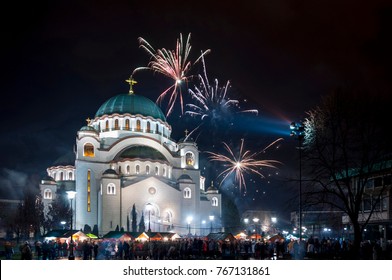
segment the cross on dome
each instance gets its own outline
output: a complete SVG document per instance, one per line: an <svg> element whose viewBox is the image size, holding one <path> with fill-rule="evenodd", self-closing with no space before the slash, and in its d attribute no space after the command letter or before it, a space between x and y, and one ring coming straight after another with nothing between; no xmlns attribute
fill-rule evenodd
<svg viewBox="0 0 392 280"><path fill-rule="evenodd" d="M137 81L132 78L132 74L129 79L125 80L130 86L130 88L129 93L132 94L134 93L133 89L133 85L137 83Z"/></svg>

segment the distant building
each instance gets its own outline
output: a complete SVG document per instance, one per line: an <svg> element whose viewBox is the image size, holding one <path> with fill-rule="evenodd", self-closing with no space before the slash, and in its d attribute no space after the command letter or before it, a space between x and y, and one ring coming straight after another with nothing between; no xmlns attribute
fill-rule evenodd
<svg viewBox="0 0 392 280"><path fill-rule="evenodd" d="M212 187L206 189L203 178L200 173L198 148L195 142L187 135L177 142L171 138L172 128L159 107L151 100L130 90L129 94L119 94L107 100L97 111L93 119L88 119L87 125L82 127L77 131L75 151L47 169L48 176L43 179L40 188L46 211L48 206L55 198L60 187L67 191L76 191L76 196L73 200L74 223L73 228L82 230L86 224L92 228L97 225L100 236L118 228L128 230L132 222L132 208L135 204L138 226L143 215L146 230L165 231L172 230L180 234L200 234L203 222L213 215L218 222L221 218L221 195L218 190Z"/></svg>
<svg viewBox="0 0 392 280"><path fill-rule="evenodd" d="M369 219L368 225L365 229L364 234L364 239L373 240L379 239L388 240L392 240L392 159L381 163L382 164L373 169L378 171L371 172L365 186L365 192L363 200L361 203L361 211L358 220L362 223ZM345 215L343 217L343 223L349 235L352 233L349 216ZM358 176L353 176L352 183L355 187L358 184L359 178ZM374 211L369 220L370 210L374 205ZM381 200L377 202L377 201L380 196Z"/></svg>

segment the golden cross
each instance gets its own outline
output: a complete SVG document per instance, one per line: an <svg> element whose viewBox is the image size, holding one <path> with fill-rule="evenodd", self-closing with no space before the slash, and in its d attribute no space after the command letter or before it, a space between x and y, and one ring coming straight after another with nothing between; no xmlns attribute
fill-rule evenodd
<svg viewBox="0 0 392 280"><path fill-rule="evenodd" d="M137 81L132 78L132 74L129 79L126 80L126 81L130 86L130 88L129 93L131 94L135 93L133 91L133 85L137 83Z"/></svg>
<svg viewBox="0 0 392 280"><path fill-rule="evenodd" d="M87 125L91 124L90 123L91 119L89 118L86 119Z"/></svg>

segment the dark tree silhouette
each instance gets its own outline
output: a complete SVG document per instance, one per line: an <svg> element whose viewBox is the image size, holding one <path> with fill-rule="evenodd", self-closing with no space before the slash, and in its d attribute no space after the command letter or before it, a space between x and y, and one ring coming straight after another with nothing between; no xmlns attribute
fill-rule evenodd
<svg viewBox="0 0 392 280"><path fill-rule="evenodd" d="M53 202L49 205L48 210L49 208L48 213L46 217L46 221L45 222L49 230L57 229L60 228L60 222L65 221L68 225L70 229L71 227L71 208L69 200L66 197L65 191L61 188L56 192L56 197Z"/></svg>
<svg viewBox="0 0 392 280"><path fill-rule="evenodd" d="M391 98L387 95L357 91L350 88L340 89L323 99L322 103L316 108L308 112L308 117L305 122L304 157L306 181L310 183L305 192L307 202L328 205L335 209L343 211L349 218L354 230L354 257L358 257L363 231L374 213L377 206L385 194L385 189L380 189L376 192L371 193L372 198L369 212L364 216L360 216L363 209L362 204L366 195L366 185L373 174L385 168L384 164L391 154L391 146L392 140L388 130L390 119L386 115L391 105Z"/></svg>
<svg viewBox="0 0 392 280"><path fill-rule="evenodd" d="M26 239L30 237L30 233L33 233L34 237L38 238L41 233L41 229L43 225L44 220L44 216L42 198L38 191L32 188L26 187L24 190L24 198L23 202L19 204L17 214L15 220L14 230L18 238Z"/></svg>
<svg viewBox="0 0 392 280"><path fill-rule="evenodd" d="M145 230L145 226L144 215L143 212L139 223L139 232L144 232Z"/></svg>
<svg viewBox="0 0 392 280"><path fill-rule="evenodd" d="M137 215L136 211L135 204L133 204L132 211L132 231L135 232L137 231Z"/></svg>

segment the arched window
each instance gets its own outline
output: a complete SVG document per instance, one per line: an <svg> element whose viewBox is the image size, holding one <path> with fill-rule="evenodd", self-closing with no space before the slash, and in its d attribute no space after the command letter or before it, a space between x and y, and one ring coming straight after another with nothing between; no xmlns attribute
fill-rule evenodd
<svg viewBox="0 0 392 280"><path fill-rule="evenodd" d="M157 122L156 127L155 133L159 134L159 126Z"/></svg>
<svg viewBox="0 0 392 280"><path fill-rule="evenodd" d="M166 174L166 168L163 168L163 175L165 178Z"/></svg>
<svg viewBox="0 0 392 280"><path fill-rule="evenodd" d="M141 122L142 121L138 120L136 122L136 131L141 131Z"/></svg>
<svg viewBox="0 0 392 280"><path fill-rule="evenodd" d="M185 158L186 156L186 165L191 166L193 166L195 161L194 158L194 157L193 153L189 152L187 152Z"/></svg>
<svg viewBox="0 0 392 280"><path fill-rule="evenodd" d="M126 170L127 174L131 173L130 172L130 167L131 166L127 165Z"/></svg>
<svg viewBox="0 0 392 280"><path fill-rule="evenodd" d="M129 119L126 119L125 122L125 128L126 130L130 130L130 123Z"/></svg>
<svg viewBox="0 0 392 280"><path fill-rule="evenodd" d="M68 178L69 180L73 180L73 173L71 172L68 173Z"/></svg>
<svg viewBox="0 0 392 280"><path fill-rule="evenodd" d="M117 119L115 119L115 123L114 128L115 130L119 130L119 120Z"/></svg>
<svg viewBox="0 0 392 280"><path fill-rule="evenodd" d="M108 131L109 131L109 122L107 119L105 125L105 130Z"/></svg>
<svg viewBox="0 0 392 280"><path fill-rule="evenodd" d="M115 195L116 193L116 189L114 184L113 183L109 183L107 186L107 194L110 195Z"/></svg>
<svg viewBox="0 0 392 280"><path fill-rule="evenodd" d="M191 189L188 187L184 189L183 194L184 198L191 198Z"/></svg>
<svg viewBox="0 0 392 280"><path fill-rule="evenodd" d="M90 143L86 143L84 146L84 152L83 156L88 157L94 157L94 146Z"/></svg>
<svg viewBox="0 0 392 280"><path fill-rule="evenodd" d="M140 165L136 165L136 169L135 167L136 171L136 174L139 174L140 172Z"/></svg>
<svg viewBox="0 0 392 280"><path fill-rule="evenodd" d="M218 198L216 197L212 197L211 202L212 206L218 206Z"/></svg>
<svg viewBox="0 0 392 280"><path fill-rule="evenodd" d="M64 180L64 176L63 172L60 172L60 181L63 181Z"/></svg>
<svg viewBox="0 0 392 280"><path fill-rule="evenodd" d="M166 223L171 224L173 219L173 213L172 215L171 211L165 211L164 215L163 216L163 223Z"/></svg>
<svg viewBox="0 0 392 280"><path fill-rule="evenodd" d="M121 166L119 166L118 171L120 175L121 173Z"/></svg>
<svg viewBox="0 0 392 280"><path fill-rule="evenodd" d="M155 175L159 175L159 168L157 165L155 168Z"/></svg>
<svg viewBox="0 0 392 280"><path fill-rule="evenodd" d="M147 121L147 132L150 133L151 131L151 126L149 121Z"/></svg>
<svg viewBox="0 0 392 280"><path fill-rule="evenodd" d="M148 164L146 167L146 174L150 174L150 167Z"/></svg>
<svg viewBox="0 0 392 280"><path fill-rule="evenodd" d="M52 199L52 191L49 189L45 189L44 192L44 199Z"/></svg>

